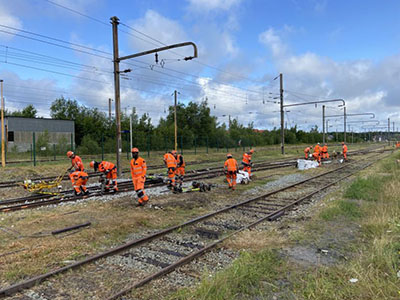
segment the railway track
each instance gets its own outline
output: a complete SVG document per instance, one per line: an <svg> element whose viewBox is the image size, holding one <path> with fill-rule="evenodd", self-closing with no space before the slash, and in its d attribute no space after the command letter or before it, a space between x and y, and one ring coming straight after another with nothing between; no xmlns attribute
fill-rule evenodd
<svg viewBox="0 0 400 300"><path fill-rule="evenodd" d="M44 177L26 178L25 179L0 182L0 189L2 188L19 187L18 183L23 181L29 179L33 181L48 180L54 180L55 176L48 176ZM357 155L366 153L366 151L372 151L381 148L381 146L374 146L369 148L361 150L354 151L350 151L348 155ZM201 160L190 162L190 165L195 165L209 163L214 163L217 161L204 160ZM164 169L166 167L163 165L149 165L148 170ZM98 177L102 174L99 172L88 172L90 177ZM293 159L288 159L286 160L282 160L270 163L280 163L293 161ZM122 170L123 173L129 173L131 169L127 168ZM70 180L68 175L64 175L63 180ZM204 171L208 169L203 169Z"/></svg>
<svg viewBox="0 0 400 300"><path fill-rule="evenodd" d="M69 265L35 277L0 290L0 297L10 296L23 289L32 287L53 276L84 266L86 267L53 280L51 287L55 285L54 280L64 281L67 277L76 282L76 286L68 280L68 287L74 289L81 280L91 278L94 269L102 274L101 278L115 282L109 290L105 290L103 282L95 280L90 281L90 286L85 288L85 297L105 299L117 299L144 285L173 271L199 257L227 239L246 229L253 227L262 222L276 220L294 207L343 180L368 167L385 156L381 155L378 157L370 157L373 161L365 159L356 162L344 164L339 167L313 177L308 178L253 198L243 201L160 231L127 243ZM75 289L70 296L63 289L63 296L77 297ZM51 291L54 298L57 291ZM50 287L46 287L44 292L48 292ZM93 266L92 270L89 266Z"/></svg>
<svg viewBox="0 0 400 300"><path fill-rule="evenodd" d="M85 196L74 196L72 190L63 191L60 196L37 194L26 197L11 199L0 201L0 212L5 213L19 210L36 208L38 207L63 203L76 201L81 199L85 199L93 197L99 197L105 195L118 194L131 191L134 191L133 186L130 180L118 183L119 192L115 193L102 193L99 186L88 187L90 194ZM185 176L185 181L201 180L213 178L224 175L223 169L219 167L212 168L192 171ZM257 173L257 171L295 166L296 162L297 161L291 160L290 161L261 163L255 164L253 171ZM150 179L146 180L145 188L151 188L165 185L160 177L155 179Z"/></svg>

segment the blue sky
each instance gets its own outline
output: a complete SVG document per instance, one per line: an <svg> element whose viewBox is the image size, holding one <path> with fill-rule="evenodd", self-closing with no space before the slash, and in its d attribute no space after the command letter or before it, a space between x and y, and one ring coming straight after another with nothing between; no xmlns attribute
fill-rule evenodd
<svg viewBox="0 0 400 300"><path fill-rule="evenodd" d="M156 125L160 117L165 117L164 111L172 102L171 94L175 88L180 91L180 102L198 101L207 98L215 116L230 115L245 124L252 122L259 128L270 128L278 125L277 105L269 102L278 92L278 82L271 80L280 72L284 73L285 103L337 98L345 98L349 112L375 112L382 123L389 117L399 124L400 70L400 1L373 1L285 0L281 1L259 0L183 0L179 1L155 0L120 1L100 0L0 0L0 24L18 29L0 28L13 34L0 33L0 75L5 81L5 93L8 109L20 109L32 102L39 110L40 115L47 116L49 104L59 95L75 99L85 105L107 111L108 98L113 98L112 63L109 56L112 51L111 27L82 16L54 4L56 3L106 23L115 15L122 21L119 30L121 56L161 46L156 40L168 44L192 40L200 47L197 61L186 62L177 60L191 53L189 48L159 54L166 66L154 65L154 56L141 58L120 67L133 69L128 78L122 80L122 108L135 107L140 114L148 112ZM321 107L304 106L287 113L289 127L296 124L307 131L314 125L321 127ZM72 42L89 48L78 48L93 55L44 43L14 35L18 34L70 47ZM327 107L329 114L340 113L340 109L334 104ZM63 41L49 40L20 30L56 38ZM340 120L332 121L333 126L340 126ZM354 130L361 130L361 124L354 126Z"/></svg>

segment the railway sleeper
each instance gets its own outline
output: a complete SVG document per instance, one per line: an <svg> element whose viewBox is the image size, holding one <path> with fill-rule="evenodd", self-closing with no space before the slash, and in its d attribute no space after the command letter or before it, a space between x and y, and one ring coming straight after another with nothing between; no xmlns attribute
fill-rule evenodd
<svg viewBox="0 0 400 300"><path fill-rule="evenodd" d="M240 226L237 226L233 224L226 222L220 223L216 223L208 221L206 221L202 224L213 226L221 226L229 230L237 230L241 228Z"/></svg>
<svg viewBox="0 0 400 300"><path fill-rule="evenodd" d="M211 230L205 228L197 227L196 229L195 227L195 231L200 237L204 237L210 239L219 239L219 238L222 234L222 233L217 231Z"/></svg>
<svg viewBox="0 0 400 300"><path fill-rule="evenodd" d="M169 263L163 262L159 260L152 258L143 256L139 256L133 253L128 253L122 254L122 256L133 259L134 260L139 261L143 263L149 264L160 268L165 268L169 266L171 264Z"/></svg>

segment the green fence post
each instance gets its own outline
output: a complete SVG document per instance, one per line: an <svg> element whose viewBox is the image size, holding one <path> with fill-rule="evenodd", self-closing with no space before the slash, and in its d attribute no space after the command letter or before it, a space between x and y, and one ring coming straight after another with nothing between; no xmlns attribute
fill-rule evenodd
<svg viewBox="0 0 400 300"><path fill-rule="evenodd" d="M35 139L35 132L33 132L33 163L35 167L36 165L36 154Z"/></svg>
<svg viewBox="0 0 400 300"><path fill-rule="evenodd" d="M194 141L195 151L195 155L197 155L197 146L196 137L194 137Z"/></svg>
<svg viewBox="0 0 400 300"><path fill-rule="evenodd" d="M54 157L54 161L56 161L56 147L54 143L53 145L53 149Z"/></svg>
<svg viewBox="0 0 400 300"><path fill-rule="evenodd" d="M130 135L128 134L126 134L127 139L126 137L127 143L127 160L129 160L129 154L130 150L129 147L130 143L129 139Z"/></svg>
<svg viewBox="0 0 400 300"><path fill-rule="evenodd" d="M181 154L183 154L183 137L182 135L180 140L181 140L180 146L181 150Z"/></svg>
<svg viewBox="0 0 400 300"><path fill-rule="evenodd" d="M32 163L33 159L33 149L32 151L33 147L32 149L32 143L30 146L31 160Z"/></svg>
<svg viewBox="0 0 400 300"><path fill-rule="evenodd" d="M73 148L73 133L71 133L71 151L75 150Z"/></svg>
<svg viewBox="0 0 400 300"><path fill-rule="evenodd" d="M104 161L104 136L102 132L101 137L101 147L102 151L101 149L102 153L101 153L102 155L102 161Z"/></svg>
<svg viewBox="0 0 400 300"><path fill-rule="evenodd" d="M147 147L148 157L150 157L150 136L147 136Z"/></svg>
<svg viewBox="0 0 400 300"><path fill-rule="evenodd" d="M206 153L208 154L209 153L208 148L209 147L208 140L208 136L206 136Z"/></svg>

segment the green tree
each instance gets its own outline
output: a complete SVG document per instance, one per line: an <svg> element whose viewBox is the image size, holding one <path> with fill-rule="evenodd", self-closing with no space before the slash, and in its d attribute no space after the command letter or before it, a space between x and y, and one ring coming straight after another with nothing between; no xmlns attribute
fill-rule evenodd
<svg viewBox="0 0 400 300"><path fill-rule="evenodd" d="M20 111L19 110L9 113L6 110L6 115L18 117L35 118L36 118L37 111L35 107L31 104L28 105Z"/></svg>

